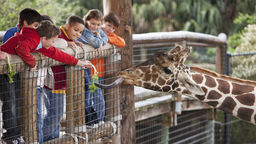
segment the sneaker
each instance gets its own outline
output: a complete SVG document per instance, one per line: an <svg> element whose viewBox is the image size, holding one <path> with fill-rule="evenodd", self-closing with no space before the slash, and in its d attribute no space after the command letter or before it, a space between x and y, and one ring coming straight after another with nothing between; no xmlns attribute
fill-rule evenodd
<svg viewBox="0 0 256 144"><path fill-rule="evenodd" d="M17 139L19 142L19 144L25 144L25 140L24 140L23 136L19 136Z"/></svg>

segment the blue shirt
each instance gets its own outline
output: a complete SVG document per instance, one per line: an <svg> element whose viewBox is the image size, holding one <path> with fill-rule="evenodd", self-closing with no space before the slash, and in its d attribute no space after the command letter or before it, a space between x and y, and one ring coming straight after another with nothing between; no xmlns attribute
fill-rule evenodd
<svg viewBox="0 0 256 144"><path fill-rule="evenodd" d="M102 44L103 45L107 44L108 40L108 37L107 36L102 29L100 29L96 32L98 32L100 36L97 36L99 35L93 33L87 28L85 28L84 31L83 30L81 37L77 40L85 44L88 44L95 48L99 48Z"/></svg>
<svg viewBox="0 0 256 144"><path fill-rule="evenodd" d="M6 32L3 38L2 43L2 44L6 42L7 40L13 36L15 36L13 35L17 32L19 32L18 25L15 26L17 27L13 27L6 31Z"/></svg>

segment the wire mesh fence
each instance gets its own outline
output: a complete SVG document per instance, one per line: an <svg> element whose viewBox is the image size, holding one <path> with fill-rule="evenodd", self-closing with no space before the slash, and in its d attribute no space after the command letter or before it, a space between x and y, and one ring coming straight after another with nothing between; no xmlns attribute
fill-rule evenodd
<svg viewBox="0 0 256 144"><path fill-rule="evenodd" d="M93 69L87 68L83 68L55 63L57 62L53 60L45 57L36 60L38 65L36 72L30 72L27 66L26 67L22 61L16 60L15 55L12 63L12 67L17 74L12 77L13 81L12 83L7 74L9 71L5 62L1 62L0 89L0 97L3 105L1 114L0 125L4 128L1 132L2 138L2 143L66 143L70 144L75 143L93 143L105 141L114 135L119 133L120 125L120 120L119 87L104 90L99 88L94 91L89 87L92 83L92 76L94 73ZM113 47L108 47L101 52L89 51L86 52L87 57L95 66L98 73L98 83L108 83L115 80L118 71L120 71L120 55L117 49L113 53ZM83 57L79 55L75 57Z"/></svg>

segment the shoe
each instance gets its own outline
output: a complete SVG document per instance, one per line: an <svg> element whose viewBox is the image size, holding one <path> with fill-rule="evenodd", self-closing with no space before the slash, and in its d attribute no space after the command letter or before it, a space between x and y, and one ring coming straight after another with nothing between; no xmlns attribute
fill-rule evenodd
<svg viewBox="0 0 256 144"><path fill-rule="evenodd" d="M19 143L20 144L25 144L25 140L24 140L23 136L19 136L17 139Z"/></svg>

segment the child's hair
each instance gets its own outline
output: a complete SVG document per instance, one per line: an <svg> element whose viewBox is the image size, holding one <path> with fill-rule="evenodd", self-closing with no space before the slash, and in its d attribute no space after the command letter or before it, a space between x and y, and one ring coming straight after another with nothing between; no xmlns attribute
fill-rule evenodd
<svg viewBox="0 0 256 144"><path fill-rule="evenodd" d="M36 10L30 8L26 8L22 10L19 14L18 22L20 27L22 28L23 27L23 23L25 20L28 24L29 25L35 22L41 22L42 17L41 16Z"/></svg>
<svg viewBox="0 0 256 144"><path fill-rule="evenodd" d="M50 39L51 38L59 35L60 33L60 29L48 20L43 20L39 25L36 30L37 30L37 31L41 38L42 37L46 37L46 39Z"/></svg>
<svg viewBox="0 0 256 144"><path fill-rule="evenodd" d="M85 24L82 18L78 16L72 16L68 17L68 18L66 22L68 24L71 26L72 26L77 23L80 23L84 25Z"/></svg>
<svg viewBox="0 0 256 144"><path fill-rule="evenodd" d="M45 20L47 20L53 23L54 25L54 23L50 16L46 15L42 15L42 21Z"/></svg>
<svg viewBox="0 0 256 144"><path fill-rule="evenodd" d="M111 12L109 13L108 14L104 16L104 21L107 22L111 23L112 24L116 27L118 28L119 24L120 26L120 21L119 17L115 14Z"/></svg>
<svg viewBox="0 0 256 144"><path fill-rule="evenodd" d="M88 20L92 19L92 18L97 20L101 20L102 22L103 18L103 15L101 11L97 9L91 9L91 11L90 9L84 17L84 21L86 22Z"/></svg>

